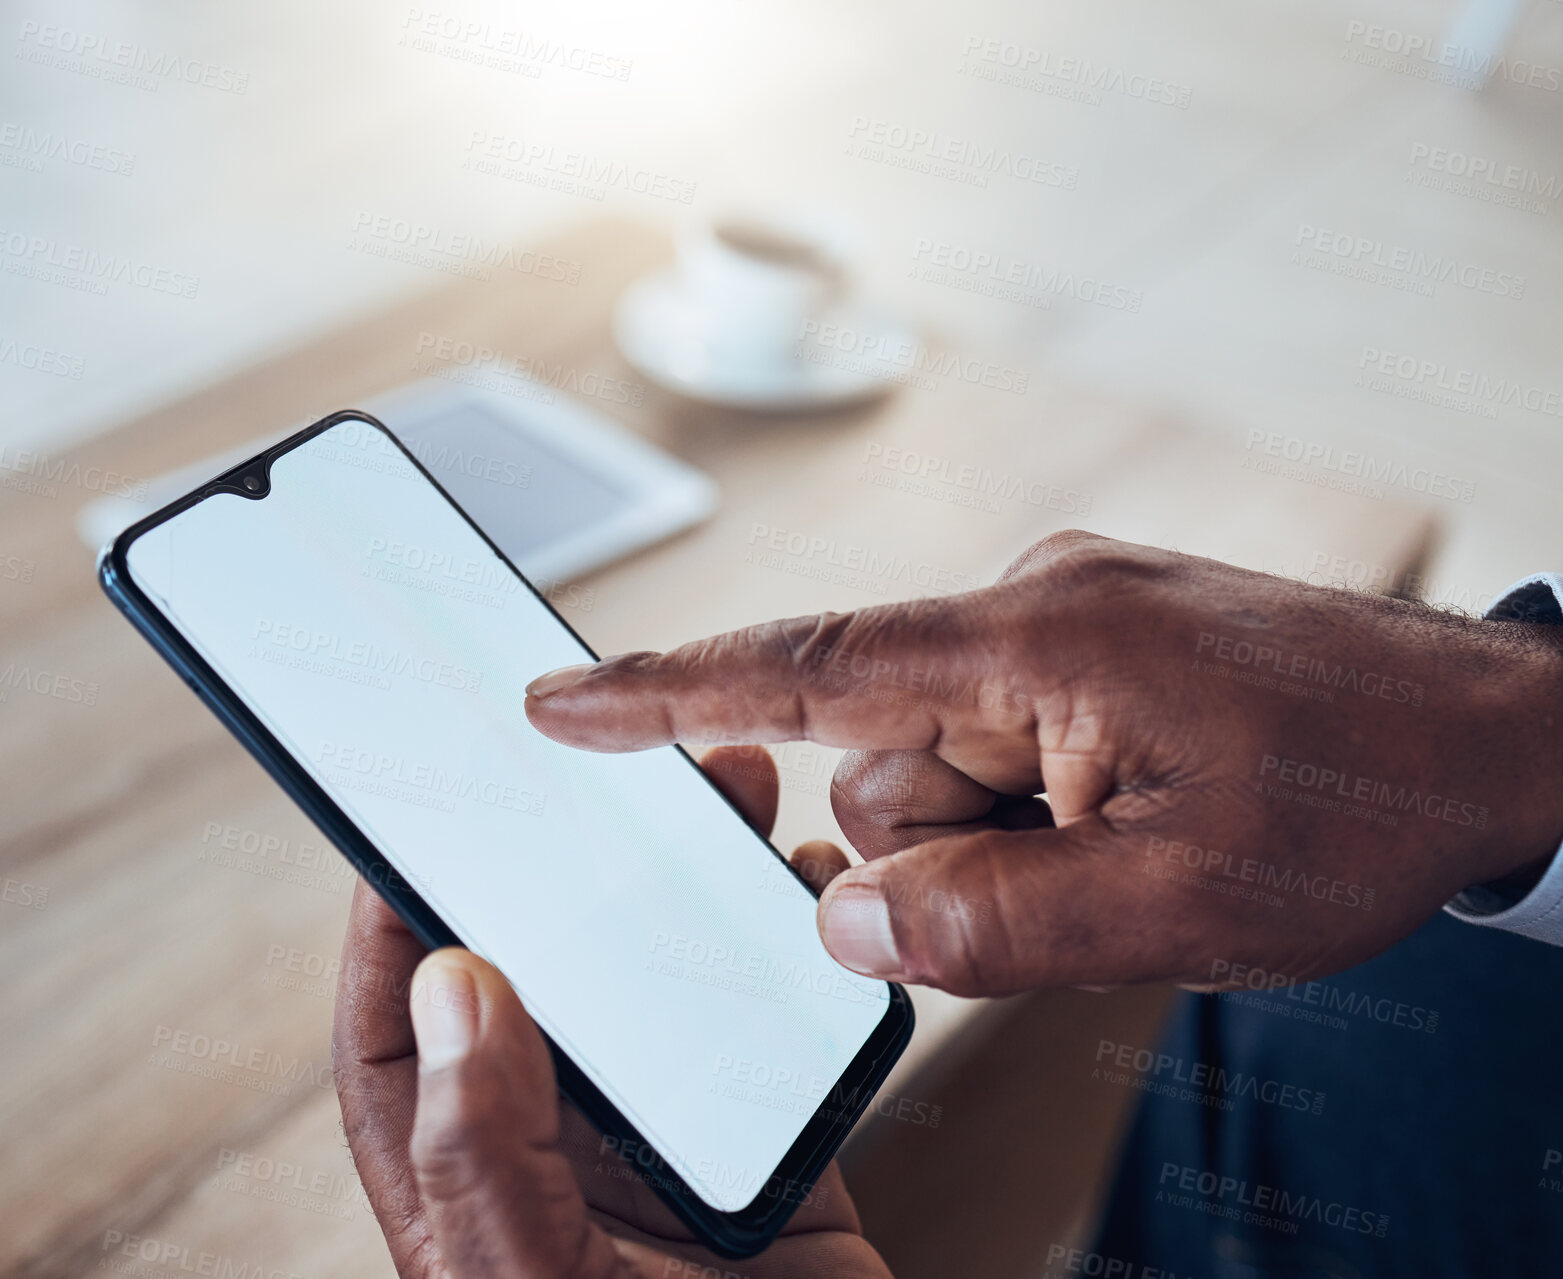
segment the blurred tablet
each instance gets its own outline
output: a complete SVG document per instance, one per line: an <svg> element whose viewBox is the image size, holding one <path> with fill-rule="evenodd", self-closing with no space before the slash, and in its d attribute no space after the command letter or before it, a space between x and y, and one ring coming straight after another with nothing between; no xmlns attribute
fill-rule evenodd
<svg viewBox="0 0 1563 1279"><path fill-rule="evenodd" d="M383 420L528 578L558 581L572 578L702 521L715 509L718 491L707 476L556 391L537 384L519 384L514 395L431 378L354 405ZM78 515L78 533L94 552L132 522L271 443L261 439L151 481L143 498L108 497L92 502Z"/></svg>

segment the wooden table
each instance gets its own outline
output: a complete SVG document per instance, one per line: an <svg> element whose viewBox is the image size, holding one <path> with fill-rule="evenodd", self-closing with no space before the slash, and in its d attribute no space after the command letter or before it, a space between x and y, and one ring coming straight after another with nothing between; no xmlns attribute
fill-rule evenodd
<svg viewBox="0 0 1563 1279"><path fill-rule="evenodd" d="M426 362L444 337L494 348L563 385L592 385L591 374L629 381L633 403L591 402L716 477L724 507L705 527L593 575L565 597L565 614L601 652L660 646L766 617L856 606L989 579L1031 540L1071 524L1263 567L1302 566L1337 555L1403 570L1422 562L1433 532L1431 516L1391 500L1367 501L1243 469L1241 456L1144 409L1031 377L1024 395L993 390L947 375L852 411L815 417L747 415L691 406L647 387L617 358L606 335L611 301L626 283L668 257L666 237L637 224L607 223L566 235L546 251L580 269L576 284L497 268L489 279L439 279L406 302L281 354L48 462L0 458L0 846L4 1075L0 1082L1 1271L23 1276L80 1274L99 1265L127 1273L178 1273L178 1260L134 1262L122 1249L195 1261L201 1253L303 1276L388 1275L389 1262L346 1155L329 1078L330 990L351 883L344 864L101 596L72 521L110 472L146 478L260 435L277 434L428 371L465 376L468 366ZM889 1088L930 1090L1008 1007L918 994L919 1038ZM836 832L826 793L835 752L784 746L780 844ZM1129 1094L1093 1103L1094 1127L1077 1135L1075 1193L1095 1185ZM908 479L907 459L946 476L974 467L1003 496L976 506L960 482ZM764 552L777 529L829 548L799 555ZM1057 1035L1079 1034L1095 1014L1061 1013ZM983 352L984 358L1031 370L1035 354ZM1155 1006L1131 996L1125 1015L1154 1020ZM968 1147L1007 1139L1001 1130L966 1136ZM927 334L930 347L960 349L951 335ZM870 555L893 568L842 569ZM1070 1107L1065 1080L1052 1097Z"/></svg>

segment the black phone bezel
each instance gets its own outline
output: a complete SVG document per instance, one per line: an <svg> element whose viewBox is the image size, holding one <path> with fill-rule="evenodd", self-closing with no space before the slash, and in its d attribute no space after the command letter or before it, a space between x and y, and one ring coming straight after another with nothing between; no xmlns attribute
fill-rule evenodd
<svg viewBox="0 0 1563 1279"><path fill-rule="evenodd" d="M259 501L269 494L271 463L317 435L350 420L377 430L454 507L486 544L596 661L598 656L387 425L361 410L343 410L321 419L127 527L105 548L99 560L98 577L107 595L155 649L411 929L430 948L462 944L431 907L393 867L132 579L126 558L131 545L146 532L220 491ZM902 986L887 982L890 994L884 1017L752 1202L736 1212L721 1212L704 1201L545 1032L560 1091L609 1138L663 1202L712 1250L725 1258L745 1258L765 1249L808 1195L910 1040L915 1020L910 1000ZM819 896L769 840L744 819L756 836L814 896ZM843 1089L849 1101L832 1109L830 1103ZM682 747L675 747L699 773L699 766Z"/></svg>

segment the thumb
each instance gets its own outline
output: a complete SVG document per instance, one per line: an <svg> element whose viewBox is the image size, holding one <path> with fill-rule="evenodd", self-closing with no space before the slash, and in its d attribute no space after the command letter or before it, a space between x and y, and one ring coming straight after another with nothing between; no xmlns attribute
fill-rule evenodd
<svg viewBox="0 0 1563 1279"><path fill-rule="evenodd" d="M837 876L820 898L818 922L823 944L842 965L870 976L932 986L963 996L997 996L1042 986L1154 980L1181 966L1175 930L1149 927L1156 917L1151 891L1156 884L1123 850L1120 838L1094 815L1063 829L988 831L933 840L878 859Z"/></svg>
<svg viewBox="0 0 1563 1279"><path fill-rule="evenodd" d="M623 1266L609 1238L592 1224L566 1156L559 1150L560 1122L553 1068L545 1044L506 979L489 964L466 950L453 947L432 952L419 966L412 981L411 1014L419 1058L418 1101L409 1153L444 1266L439 1272L453 1279L557 1279L606 1276Z"/></svg>

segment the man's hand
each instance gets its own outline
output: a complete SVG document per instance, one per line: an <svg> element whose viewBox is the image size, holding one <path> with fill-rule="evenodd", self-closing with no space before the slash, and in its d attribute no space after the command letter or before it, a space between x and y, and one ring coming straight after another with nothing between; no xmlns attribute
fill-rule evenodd
<svg viewBox="0 0 1563 1279"><path fill-rule="evenodd" d="M334 1031L334 1072L349 1146L400 1276L409 1279L689 1279L740 1272L747 1277L830 1276L834 1279L889 1279L883 1263L860 1235L856 1215L834 1164L799 1208L777 1241L763 1255L735 1266L702 1249L585 1118L558 1100L553 1068L542 1038L502 974L468 951L452 948L427 955L422 945L373 891L359 882L344 947ZM702 766L757 827L767 831L776 811L777 777L765 751L712 751ZM844 867L847 859L831 845L812 842L793 855L794 864L817 879Z"/></svg>
<svg viewBox="0 0 1563 1279"><path fill-rule="evenodd" d="M764 742L801 739L854 748L837 771L831 794L843 831L870 862L833 880L819 906L824 944L850 969L971 994L1001 994L1039 985L1173 980L1205 986L1285 984L1351 967L1407 934L1465 887L1509 875L1551 856L1563 835L1563 772L1557 713L1563 709L1563 650L1550 627L1479 622L1380 597L1323 589L1178 554L1072 532L1047 538L1018 559L995 586L963 595L769 623L658 654L635 653L545 675L530 686L526 714L550 738L589 749L624 752L670 742Z"/></svg>

